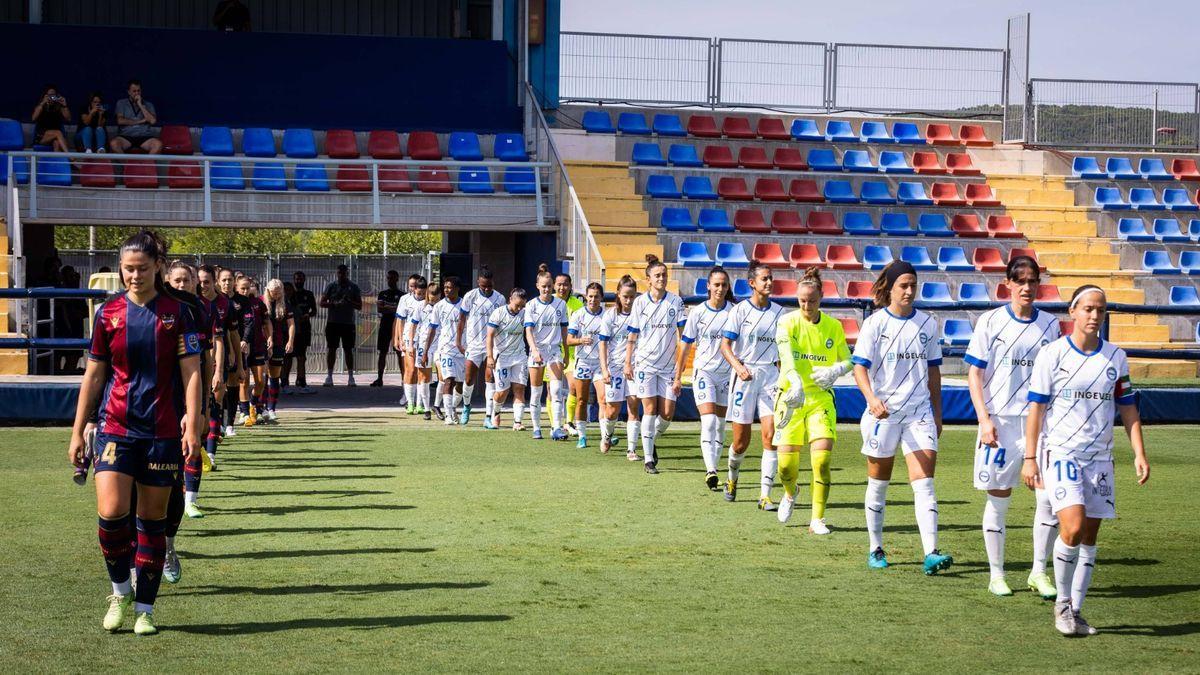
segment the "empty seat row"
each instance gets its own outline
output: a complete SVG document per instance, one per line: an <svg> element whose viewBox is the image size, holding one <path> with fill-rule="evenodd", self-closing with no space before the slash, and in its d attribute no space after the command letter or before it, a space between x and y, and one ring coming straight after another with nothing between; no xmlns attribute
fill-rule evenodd
<svg viewBox="0 0 1200 675"><path fill-rule="evenodd" d="M1156 275L1200 275L1200 251L1190 250L1181 252L1178 259L1178 264L1173 263L1169 252L1164 250L1148 250L1143 253L1142 266L1144 270Z"/></svg>
<svg viewBox="0 0 1200 675"><path fill-rule="evenodd" d="M907 175L916 174L967 176L983 175L966 153L948 153L944 166L935 152L915 152L911 163L903 151L881 151L876 162L867 150L848 150L843 153L840 162L834 149L815 148L808 151L806 159L797 148L776 148L769 159L763 147L749 146L740 148L736 160L730 147L721 145L706 146L700 155L692 144L670 144L665 158L658 143L635 143L631 155L632 164L643 166L659 166L727 168L798 170L837 172L878 173Z"/></svg>
<svg viewBox="0 0 1200 675"><path fill-rule="evenodd" d="M602 109L584 112L582 127L589 133L620 133L629 135L690 136L705 138L788 140L819 142L843 142L925 144L988 147L993 145L981 125L963 124L957 137L947 123L929 123L923 136L915 123L895 122L890 134L885 122L863 121L859 133L855 133L850 122L843 120L827 120L824 131L819 130L816 120L794 119L789 130L782 119L762 116L754 125L748 117L726 116L719 127L714 117L706 115L691 115L685 127L679 116L671 113L655 113L650 123L641 112L620 112L615 128L610 114Z"/></svg>
<svg viewBox="0 0 1200 675"><path fill-rule="evenodd" d="M283 134L281 147L284 155L290 158L315 158L319 155L315 135L311 129L286 129ZM245 156L267 158L278 156L274 131L267 128L245 128L242 135L242 152ZM200 135L200 152L208 156L233 156L235 151L232 131L229 127L209 126L203 128ZM404 159L399 133L391 130L373 130L368 135L367 153L374 159ZM333 129L325 133L325 152L328 157L338 159L356 159L360 157L356 135L353 131ZM457 161L482 161L484 157L478 135L468 131L451 133L448 142L449 157ZM437 134L427 131L408 132L408 157L419 160L443 160ZM499 161L528 161L524 138L521 133L502 133L495 136L493 154ZM162 129L161 137L166 154L190 155L194 151L190 129L185 126L166 125Z"/></svg>
<svg viewBox="0 0 1200 675"><path fill-rule="evenodd" d="M1097 187L1095 191L1095 205L1105 210L1147 210L1200 211L1200 207L1189 196L1188 190L1181 188L1168 188L1163 190L1161 202L1153 188L1130 188L1128 201L1125 199L1119 187ZM1200 190L1196 191L1196 199L1200 202Z"/></svg>
<svg viewBox="0 0 1200 675"><path fill-rule="evenodd" d="M1195 160L1178 158L1172 160L1170 172L1165 166L1164 160L1159 158L1141 158L1135 171L1130 159L1123 157L1109 157L1101 169L1098 158L1079 155L1072 160L1072 173L1074 177L1084 179L1139 180L1191 180L1200 181L1200 171Z"/></svg>
<svg viewBox="0 0 1200 675"><path fill-rule="evenodd" d="M879 181L864 181L856 195L851 182L842 180L826 180L821 188L815 180L793 179L786 191L782 179L762 178L756 180L753 194L749 189L745 178L730 176L720 178L715 191L709 176L688 176L683 179L682 191L672 175L653 174L647 177L646 195L661 199L675 199L748 201L753 200L780 202L794 201L816 203L927 206L931 205L950 206L997 207L1001 205L987 184L975 183L965 185L965 195L959 194L958 184L937 182L932 184L930 193L926 193L924 183L900 182L894 196L888 183Z"/></svg>
<svg viewBox="0 0 1200 675"><path fill-rule="evenodd" d="M865 212L848 212L844 214L840 226L832 212L810 211L805 220L797 211L773 210L769 223L759 209L737 209L732 220L723 208L702 208L694 221L689 209L682 207L664 207L661 213L659 224L664 230L678 232L729 232L738 231L750 234L764 234L775 232L786 234L840 234L904 236L916 236L984 238L990 236L997 238L1021 238L1022 234L1017 230L1011 216L991 214L983 227L976 214L956 214L950 219L939 213L927 213L919 215L915 228L907 213L884 212L877 227L873 215Z"/></svg>
<svg viewBox="0 0 1200 675"><path fill-rule="evenodd" d="M1182 243L1192 241L1200 241L1200 219L1191 219L1185 231L1180 222L1173 218L1154 218L1151 229L1147 230L1145 222L1139 218L1122 218L1118 221L1117 234L1119 239L1135 242L1147 242Z"/></svg>
<svg viewBox="0 0 1200 675"><path fill-rule="evenodd" d="M747 255L744 245L739 242L721 242L716 245L714 255L710 256L707 244L703 242L680 242L677 248L677 261L685 267L708 267L716 264L731 268L747 268L752 259L774 267L805 268L815 266L838 270L881 269L897 258L911 264L919 271L946 271L997 272L1004 271L1007 261L1021 255L1028 255L1036 260L1036 252L1027 248L1012 248L1006 260L999 248L981 247L974 250L969 261L962 247L950 246L939 247L936 261L925 246L903 246L898 256L894 256L888 246L867 246L860 261L853 247L845 244L828 244L822 257L816 244L793 243L786 254L778 243L765 242L754 245L752 257Z"/></svg>

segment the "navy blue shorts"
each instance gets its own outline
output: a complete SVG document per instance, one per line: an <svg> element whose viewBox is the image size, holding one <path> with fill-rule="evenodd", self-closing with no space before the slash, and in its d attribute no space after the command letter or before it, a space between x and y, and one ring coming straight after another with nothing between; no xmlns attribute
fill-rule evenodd
<svg viewBox="0 0 1200 675"><path fill-rule="evenodd" d="M162 487L172 486L177 481L182 468L182 444L180 439L138 439L99 433L96 442L95 472L112 471L132 476L136 482L146 485Z"/></svg>

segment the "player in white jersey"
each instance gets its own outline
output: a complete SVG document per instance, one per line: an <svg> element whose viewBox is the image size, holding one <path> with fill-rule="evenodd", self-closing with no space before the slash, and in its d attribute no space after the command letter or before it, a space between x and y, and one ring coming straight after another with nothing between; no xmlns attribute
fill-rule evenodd
<svg viewBox="0 0 1200 675"><path fill-rule="evenodd" d="M594 381L600 379L599 338L603 327L604 313L603 302L604 288L599 282L592 282L586 287L584 297L585 305L570 315L566 345L574 347L571 378L574 407L568 411L573 415L574 425L578 435L577 448L586 449L586 429L590 396Z"/></svg>
<svg viewBox="0 0 1200 675"><path fill-rule="evenodd" d="M485 428L490 428L493 409L494 380L493 373L485 367L487 324L488 318L495 309L504 306L505 301L502 295L494 290L493 272L484 264L480 269L477 279L477 287L467 292L459 303L460 313L457 329L459 345L465 355L465 368L463 386L463 407L460 424L465 425L469 423L473 394L480 368L484 369L485 391Z"/></svg>
<svg viewBox="0 0 1200 675"><path fill-rule="evenodd" d="M1099 338L1107 309L1105 292L1092 284L1075 289L1068 310L1075 324L1072 333L1042 348L1035 361L1027 395L1031 404L1027 419L1022 478L1028 488L1045 490L1060 524L1054 547L1054 570L1056 586L1055 626L1064 635L1091 635L1097 632L1079 615L1095 568L1097 535L1103 519L1115 518L1115 477L1113 459L1114 414L1118 412L1131 442L1138 485L1146 483L1150 474L1136 402L1124 350Z"/></svg>
<svg viewBox="0 0 1200 675"><path fill-rule="evenodd" d="M542 263L539 267L536 279L538 297L527 303L525 310L526 335L530 348L528 363L531 392L530 407L533 439L542 439L541 424L541 397L546 369L550 371L549 395L548 400L551 416L551 440L565 440L568 434L562 427L562 411L566 398L565 375L563 359L563 346L567 337L568 314L566 304L552 294L553 278L546 263Z"/></svg>
<svg viewBox="0 0 1200 675"><path fill-rule="evenodd" d="M757 507L766 511L774 511L778 508L770 498L778 463L778 455L773 444L775 397L778 390L779 356L776 330L784 309L769 299L774 277L769 267L753 260L747 273L753 295L734 307L724 329L721 352L732 368L733 376L729 382L729 405L727 420L731 422L733 432L728 460L728 474L724 494L725 501L735 501L740 467L749 442L756 412L759 420L763 451L760 466L760 496Z"/></svg>
<svg viewBox="0 0 1200 675"><path fill-rule="evenodd" d="M486 368L494 375L494 391L488 410L487 429L498 429L501 410L511 388L513 395L513 431L520 431L524 429L521 423L525 401L525 388L528 383L527 354L525 340L525 310L527 295L523 288L517 287L510 292L507 304L494 309L487 319L486 345Z"/></svg>
<svg viewBox="0 0 1200 675"><path fill-rule="evenodd" d="M855 380L867 403L861 422L863 444L861 452L867 457L868 479L865 506L869 543L868 567L878 569L888 566L882 543L886 489L891 478L897 445L902 447L914 496L914 507L924 553L924 573L929 576L949 567L953 559L936 548L938 511L933 479L942 424L940 367L942 358L936 319L912 307L917 288L916 270L908 262L896 261L886 266L872 288L877 310L864 320L852 357Z"/></svg>
<svg viewBox="0 0 1200 675"><path fill-rule="evenodd" d="M430 328L434 308L442 298L442 288L436 281L426 284L424 302L414 307L409 317L410 331L410 339L414 347L414 360L418 373L418 406L424 409L424 419L431 420L431 412L436 412L440 419L444 418L444 414L435 400L431 399L430 388L433 382L433 359L428 347L426 338L432 330L436 335L436 329Z"/></svg>
<svg viewBox="0 0 1200 675"><path fill-rule="evenodd" d="M461 398L465 367L465 357L458 339L457 327L461 312L459 308L461 283L457 277L451 276L443 281L443 299L435 305L430 323L430 333L426 347L433 349L440 382L439 391L445 425L450 426L457 424L456 411ZM438 332L436 346L434 346L434 331Z"/></svg>
<svg viewBox="0 0 1200 675"><path fill-rule="evenodd" d="M409 325L409 317L417 305L423 301L425 284L422 275L412 274L407 281L407 293L400 298L395 313L396 319L393 323L393 348L403 355L402 372L404 393L407 400L406 414L412 415L422 411L417 410L417 372L414 360L414 351L410 341L406 338Z"/></svg>
<svg viewBox="0 0 1200 675"><path fill-rule="evenodd" d="M602 377L605 387L600 413L601 439L601 452L607 454L611 448L620 412L622 401L627 405L627 460L640 461L636 448L640 440L640 403L624 375L622 366L629 334L628 323L632 315L632 305L638 294L636 281L626 273L617 283L615 306L605 310L598 351Z"/></svg>
<svg viewBox="0 0 1200 675"><path fill-rule="evenodd" d="M1020 482L1020 463L1016 455L1025 446L1025 418L1028 407L1028 386L1035 357L1042 348L1059 337L1058 317L1033 307L1040 281L1038 263L1030 256L1017 256L1007 264L1005 283L1010 292L1011 304L985 312L978 320L963 360L969 365L968 380L971 398L979 423L973 475L975 488L987 491L982 521L983 536L990 567L989 591L996 596L1011 596L1012 592L1004 577L1004 556L1006 517L1013 487ZM1044 490L1037 490L1033 530L1033 564L1026 582L1029 588L1048 599L1055 595L1054 583L1045 572L1046 559L1057 531L1057 524Z"/></svg>
<svg viewBox="0 0 1200 675"><path fill-rule="evenodd" d="M731 368L721 352L724 331L734 305L730 299L731 280L724 268L717 266L710 270L707 279L708 296L705 303L690 310L681 335L682 343L676 362L676 372L673 389L677 398L682 391L682 377L690 352L695 348L692 381L693 396L701 417L700 446L706 469L705 483L711 491L720 490L717 468L722 453L724 440L724 418L727 406Z"/></svg>
<svg viewBox="0 0 1200 675"><path fill-rule="evenodd" d="M668 271L665 265L654 254L646 254L649 291L634 300L628 325L629 335L625 354L624 373L627 380L633 383L636 395L641 402L643 413L641 428L644 468L647 474L658 474L655 441L669 426L675 411L675 393L672 387L679 335L686 319L681 297L667 290Z"/></svg>

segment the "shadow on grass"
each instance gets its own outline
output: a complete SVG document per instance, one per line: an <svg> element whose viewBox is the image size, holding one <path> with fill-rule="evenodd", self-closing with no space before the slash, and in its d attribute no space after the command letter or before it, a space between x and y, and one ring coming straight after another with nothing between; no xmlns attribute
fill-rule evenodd
<svg viewBox="0 0 1200 675"><path fill-rule="evenodd" d="M861 509L865 506L862 501L855 502L828 503L826 508L854 508ZM888 499L886 502L887 507L913 506L913 501L897 500ZM964 505L969 504L972 502L961 500L948 500L938 499L938 506L953 505Z"/></svg>
<svg viewBox="0 0 1200 675"><path fill-rule="evenodd" d="M308 585L254 587L255 586L203 586L172 593L170 595L244 595L267 596L320 594L362 594L439 589L474 589L489 586L489 582L410 582L404 583L354 584L330 585L320 584Z"/></svg>
<svg viewBox="0 0 1200 675"><path fill-rule="evenodd" d="M409 615L399 616L363 617L308 618L266 622L192 624L169 626L166 630L209 635L240 635L277 632L304 629L369 629L396 628L441 623L470 623L508 621L514 617L507 615L445 614L447 615Z"/></svg>
<svg viewBox="0 0 1200 675"><path fill-rule="evenodd" d="M356 469L379 468L399 468L399 464L383 463L345 463L360 461L347 458L337 460L344 463L332 464L315 464L287 461L282 459L276 463L266 463L246 461L227 461L222 469L229 471L248 470L285 470L308 469Z"/></svg>
<svg viewBox="0 0 1200 675"><path fill-rule="evenodd" d="M328 549L284 550L253 551L212 554L206 554L194 552L185 552L183 557L191 559L248 559L253 560L287 558L297 558L329 556L371 554L410 553L430 553L437 549L425 547L411 547L409 548L374 548Z"/></svg>
<svg viewBox="0 0 1200 675"><path fill-rule="evenodd" d="M391 479L398 477L394 475L362 474L330 475L320 474L316 475L282 476L269 475L265 476L230 476L230 480L235 480L239 482L248 481L267 481L300 480L313 481L342 480Z"/></svg>
<svg viewBox="0 0 1200 675"><path fill-rule="evenodd" d="M218 461L223 457L228 457L227 452L235 457L249 457L261 455L284 455L295 456L300 450L295 449L281 450L240 448L234 447L218 451ZM354 448L337 448L319 449L302 450L306 456L312 454L348 453L363 454L368 451ZM273 445L280 444L294 444L302 442L310 443L323 442L322 439L314 439L307 437L303 440L287 441L276 440L269 442ZM336 437L327 440L335 441L342 437Z"/></svg>
<svg viewBox="0 0 1200 675"><path fill-rule="evenodd" d="M265 439L266 443L272 446L284 445L317 444L328 442L381 440L382 436L371 435L334 433L326 435L319 432L306 431L303 436ZM313 452L349 452L354 451L341 449L331 450L313 450ZM253 453L260 451L249 450Z"/></svg>
<svg viewBox="0 0 1200 675"><path fill-rule="evenodd" d="M1190 635L1200 633L1200 622L1187 622L1178 624L1148 625L1121 625L1106 627L1098 627L1102 635L1124 635L1150 637L1164 637Z"/></svg>
<svg viewBox="0 0 1200 675"><path fill-rule="evenodd" d="M201 530L189 529L185 532L188 538L204 538L234 536L268 534L302 533L309 534L355 532L379 532L402 531L406 529L402 527L381 527L363 526L359 527L347 526L297 526L291 527L237 528L227 529Z"/></svg>
<svg viewBox="0 0 1200 675"><path fill-rule="evenodd" d="M222 514L259 515L269 515L276 516L296 513L371 510L396 511L413 509L417 507L410 505L371 504L365 505L308 505L299 504L288 506L261 506L232 508L206 507L209 512Z"/></svg>
<svg viewBox="0 0 1200 675"><path fill-rule="evenodd" d="M1090 589L1088 595L1092 597L1116 597L1139 598L1161 597L1170 595L1200 592L1200 584L1163 584L1161 585L1116 585ZM1107 564L1107 560L1101 560L1100 565Z"/></svg>
<svg viewBox="0 0 1200 675"><path fill-rule="evenodd" d="M301 490L289 491L243 491L231 490L227 491L213 490L205 490L203 494L206 501L210 499L256 497L287 496L302 496L323 495L331 497L350 497L372 495L387 495L392 493L388 491L378 490L351 490L317 490L305 491Z"/></svg>

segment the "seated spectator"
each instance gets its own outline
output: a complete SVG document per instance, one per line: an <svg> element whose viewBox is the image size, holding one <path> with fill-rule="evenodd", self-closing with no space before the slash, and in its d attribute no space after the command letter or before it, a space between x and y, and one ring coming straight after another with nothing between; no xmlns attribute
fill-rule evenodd
<svg viewBox="0 0 1200 675"><path fill-rule="evenodd" d="M127 96L116 103L116 112L119 134L110 142L110 148L116 153L124 153L132 149L140 149L150 154L159 154L163 148L158 136L156 108L148 101L143 100L141 84L139 80L131 80L128 85Z"/></svg>
<svg viewBox="0 0 1200 675"><path fill-rule="evenodd" d="M71 120L71 113L67 107L65 98L58 93L57 88L53 85L49 85L45 88L42 98L33 110L32 119L35 123L34 144L50 145L55 152L66 152L68 148L66 143L63 129L64 123Z"/></svg>
<svg viewBox="0 0 1200 675"><path fill-rule="evenodd" d="M105 153L107 145L107 137L106 126L107 122L106 107L102 99L101 93L97 91L90 94L87 106L81 114L76 137L76 142L87 153L97 152Z"/></svg>
<svg viewBox="0 0 1200 675"><path fill-rule="evenodd" d="M213 22L216 28L221 31L228 31L247 32L251 30L251 16L247 7L239 0L221 0L214 13Z"/></svg>

